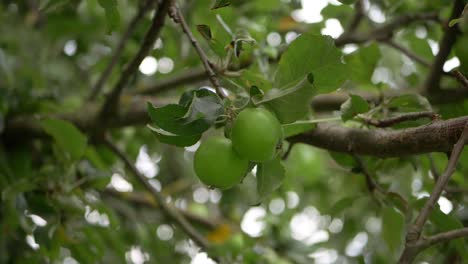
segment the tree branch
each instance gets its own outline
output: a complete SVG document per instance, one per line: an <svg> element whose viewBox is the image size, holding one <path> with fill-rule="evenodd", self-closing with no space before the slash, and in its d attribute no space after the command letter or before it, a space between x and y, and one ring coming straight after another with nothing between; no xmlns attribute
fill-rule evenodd
<svg viewBox="0 0 468 264"><path fill-rule="evenodd" d="M459 31L458 26L448 27L448 25L443 36L439 43L439 51L435 58L426 80L424 84L425 91L430 92L441 89L439 87L444 64L446 60L449 55L453 45L455 44L457 35ZM463 0L454 0L452 12L449 21L459 17L464 7Z"/></svg>
<svg viewBox="0 0 468 264"><path fill-rule="evenodd" d="M113 69L117 63L130 37L134 32L138 24L143 18L146 13L151 7L154 1L155 0L146 0L145 3L140 6L137 12L130 22L126 30L122 36L112 56L110 61L107 65L104 71L101 75L98 80L93 87L88 97L88 100L94 101L96 97L100 92L105 82L107 81L111 74Z"/></svg>
<svg viewBox="0 0 468 264"><path fill-rule="evenodd" d="M436 244L439 243L447 242L451 240L463 237L468 236L468 228L459 228L461 229L457 229L437 234L421 240L416 243L415 246L424 249L431 246Z"/></svg>
<svg viewBox="0 0 468 264"><path fill-rule="evenodd" d="M130 92L133 94L139 94L146 95L157 94L164 91L168 90L187 84L191 84L199 82L204 81L208 78L208 74L206 72L205 68L201 67L198 67L193 69L189 69L179 74L161 80L156 82L149 87L145 87L141 90L137 90Z"/></svg>
<svg viewBox="0 0 468 264"><path fill-rule="evenodd" d="M188 222L180 212L171 205L165 202L165 197L153 187L141 173L138 170L125 154L114 144L110 140L105 138L103 141L105 144L116 156L122 160L127 168L146 189L150 192L166 214L177 223L184 232L196 243L205 250L209 248L209 242Z"/></svg>
<svg viewBox="0 0 468 264"><path fill-rule="evenodd" d="M460 71L456 70L452 70L450 73L451 75L455 77L460 84L462 84L465 89L468 89L468 80Z"/></svg>
<svg viewBox="0 0 468 264"><path fill-rule="evenodd" d="M145 36L142 44L138 52L129 64L125 68L122 73L117 83L107 97L101 110L98 121L104 120L111 115L116 112L116 110L121 92L128 83L132 75L137 71L139 66L141 62L153 47L154 43L158 36L164 24L164 22L171 0L162 0L159 4L152 21L151 27L148 31Z"/></svg>
<svg viewBox="0 0 468 264"><path fill-rule="evenodd" d="M183 31L187 36L192 44L192 45L196 50L205 69L207 74L210 81L213 85L218 95L222 98L226 97L222 89L220 83L212 66L207 56L193 35L179 8L176 5L174 1L171 7L171 16L174 18L175 22L180 24Z"/></svg>
<svg viewBox="0 0 468 264"><path fill-rule="evenodd" d="M446 168L443 174L439 178L429 198L424 205L414 223L409 228L407 232L405 248L401 256L399 263L410 263L421 250L413 245L412 244L417 242L420 238L421 232L435 205L439 199L442 192L445 188L451 176L455 170L462 151L468 140L468 121L465 121L464 127L459 139L453 148Z"/></svg>
<svg viewBox="0 0 468 264"><path fill-rule="evenodd" d="M453 145L459 138L468 119L468 116L442 121L437 121L430 124L412 128L397 130L391 130L377 129L369 130L343 127L335 124L326 123L321 123L314 129L308 132L288 138L290 142L295 143L300 142L333 151L342 152L359 155L368 155L380 157L390 157L403 156L426 153L438 151L441 152L447 152L451 150Z"/></svg>
<svg viewBox="0 0 468 264"><path fill-rule="evenodd" d="M391 39L387 39L387 40L382 41L382 43L386 44L391 47L392 47L397 50L398 50L409 58L422 65L422 66L429 67L431 66L430 62L429 62L422 58L418 56L411 51L405 47L401 45L396 43L392 40Z"/></svg>
<svg viewBox="0 0 468 264"><path fill-rule="evenodd" d="M334 151L352 153L359 155L369 155L381 157L392 157L433 152L449 152L460 136L468 116L437 121L427 125L407 129L395 130L374 129L370 130L344 127L336 124L328 123L320 123L315 129L287 139L292 143L301 142ZM55 115L37 116L20 116L7 120L3 135L5 142L13 142L22 141L39 137L47 137L40 124L40 119L46 117L63 119L72 123L85 132L93 132L96 126L102 125L92 122L97 111L90 108L87 113L80 112ZM122 106L107 120L106 127L111 128L118 128L127 126L142 125L150 122L146 109L146 102L150 101L156 105L163 105L169 103L159 99L147 98L134 98L132 105Z"/></svg>
<svg viewBox="0 0 468 264"><path fill-rule="evenodd" d="M154 196L149 196L144 193L133 193L135 192L125 193L119 192L112 189L106 189L103 193L110 196L141 206L153 208L160 208L158 202L154 199L150 199ZM218 220L212 219L207 219L189 212L189 211L174 208L182 215L187 219L191 221L199 224L209 229L214 229L220 224Z"/></svg>
<svg viewBox="0 0 468 264"><path fill-rule="evenodd" d="M359 118L363 120L364 123L370 125L381 128L393 126L394 125L402 122L407 121L415 120L423 118L430 118L432 121L440 117L432 111L425 111L423 112L416 112L408 113L393 117L385 119L381 119L379 120L367 118L363 116L359 116Z"/></svg>
<svg viewBox="0 0 468 264"><path fill-rule="evenodd" d="M358 155L353 155L353 156L359 167L360 172L365 176L366 184L369 191L372 195L374 195L374 191L378 191L382 193L382 194L386 194L386 192L373 178L364 163L364 162L361 157L357 156Z"/></svg>
<svg viewBox="0 0 468 264"><path fill-rule="evenodd" d="M367 33L363 34L353 33L355 34L343 34L335 40L335 46L341 46L352 43L355 44L359 44L374 40L382 40L389 39L397 29L398 29L417 21L424 21L433 20L437 21L438 17L437 13L417 13L413 14L408 14L402 15L396 18L384 25L376 28Z"/></svg>
<svg viewBox="0 0 468 264"><path fill-rule="evenodd" d="M348 34L354 32L357 28L364 17L364 13L363 0L357 0L355 4L354 3L354 8L355 10L354 15L347 29L346 34Z"/></svg>

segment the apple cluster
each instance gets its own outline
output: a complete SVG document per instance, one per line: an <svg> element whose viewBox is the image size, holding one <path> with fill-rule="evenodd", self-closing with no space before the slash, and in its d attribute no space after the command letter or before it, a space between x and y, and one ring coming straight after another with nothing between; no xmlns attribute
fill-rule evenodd
<svg viewBox="0 0 468 264"><path fill-rule="evenodd" d="M283 135L281 124L275 116L269 111L263 108L246 108L239 113L234 121L230 135L230 139L220 136L210 137L203 142L195 153L194 162L194 166L195 172L199 179L206 185L222 189L228 189L239 183L246 174L249 167L249 162L261 163L272 159L276 156L278 144L281 142Z"/></svg>

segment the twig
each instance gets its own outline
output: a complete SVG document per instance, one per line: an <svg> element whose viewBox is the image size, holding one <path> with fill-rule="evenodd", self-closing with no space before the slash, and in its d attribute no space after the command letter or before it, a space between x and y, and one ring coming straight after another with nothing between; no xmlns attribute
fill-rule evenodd
<svg viewBox="0 0 468 264"><path fill-rule="evenodd" d="M201 67L200 68L190 69L186 71L176 75L161 80L156 82L149 87L145 87L142 89L129 92L135 94L144 94L142 95L156 94L182 85L200 82L206 80L208 76L206 72L205 68Z"/></svg>
<svg viewBox="0 0 468 264"><path fill-rule="evenodd" d="M430 67L431 66L430 62L429 62L422 58L418 56L411 51L405 47L397 43L390 39L387 39L382 42L398 50L408 57L409 58L422 65L426 67Z"/></svg>
<svg viewBox="0 0 468 264"><path fill-rule="evenodd" d="M449 73L457 79L457 81L463 85L465 89L468 89L468 80L460 71L456 70L453 70Z"/></svg>
<svg viewBox="0 0 468 264"><path fill-rule="evenodd" d="M103 72L98 80L92 88L91 92L88 97L88 100L94 101L96 97L100 92L104 84L108 79L119 59L130 37L134 32L138 24L143 18L145 14L150 8L154 1L155 0L148 0L143 4L142 4L135 15L130 22L126 30L122 36L112 56L110 61Z"/></svg>
<svg viewBox="0 0 468 264"><path fill-rule="evenodd" d="M393 32L400 28L410 24L416 21L439 20L437 13L417 13L415 14L407 14L397 17L391 21L384 25L376 28L368 33L362 34L356 34L358 33L350 34L342 34L339 38L335 40L335 46L341 46L352 43L357 44L363 43L374 40L385 40L390 38L393 34Z"/></svg>
<svg viewBox="0 0 468 264"><path fill-rule="evenodd" d="M149 52L152 48L164 24L164 22L171 0L164 0L159 3L158 8L153 18L151 26L145 36L142 44L138 52L129 64L125 68L121 74L119 80L110 93L107 97L99 115L99 121L103 120L107 117L114 113L117 107L120 95L125 86L127 85L131 77L137 71L140 64L143 59Z"/></svg>
<svg viewBox="0 0 468 264"><path fill-rule="evenodd" d="M353 17L347 29L347 34L354 32L357 28L362 20L364 16L364 13L363 0L358 0L354 5L355 12Z"/></svg>
<svg viewBox="0 0 468 264"><path fill-rule="evenodd" d="M455 44L457 34L459 31L457 25L452 27L447 27L445 32L442 38L439 43L439 51L435 58L431 68L424 83L424 87L427 92L431 92L435 90L440 90L439 86L441 78L441 74L443 71L443 67L447 58L449 55L453 45ZM453 4L453 9L449 21L459 17L464 7L463 0L455 0Z"/></svg>
<svg viewBox="0 0 468 264"><path fill-rule="evenodd" d="M431 67L431 63L420 57L415 54L411 51L405 47L397 43L390 39L387 39L382 41L382 43L386 44L401 52L409 58L422 65L423 66L430 68ZM448 76L450 76L455 78L467 88L468 88L468 81L465 83L463 79L463 75L462 74L460 78L460 72L456 73L454 71L450 72L448 72L442 71L441 74Z"/></svg>
<svg viewBox="0 0 468 264"><path fill-rule="evenodd" d="M208 75L209 80L213 85L218 95L222 98L226 97L221 87L220 83L212 66L207 56L193 35L187 23L180 10L176 5L175 2L172 3L170 13L173 18L175 22L180 24L183 31L187 36L192 44L192 45L196 50L199 56Z"/></svg>
<svg viewBox="0 0 468 264"><path fill-rule="evenodd" d="M137 205L153 208L159 208L159 204L156 201L153 196L149 196L145 193L124 193L116 191L112 189L105 189L104 194L133 203ZM207 219L197 215L185 210L177 209L181 215L193 222L197 223L204 226L209 229L214 229L220 224L218 220L214 219Z"/></svg>
<svg viewBox="0 0 468 264"><path fill-rule="evenodd" d="M436 244L446 242L451 240L468 236L468 228L459 228L461 229L457 229L441 233L422 239L417 242L414 246L420 248L420 249L424 249Z"/></svg>
<svg viewBox="0 0 468 264"><path fill-rule="evenodd" d="M422 112L418 112L408 113L393 117L390 118L377 120L364 117L365 116L359 116L360 119L366 124L381 128L393 126L393 125L406 121L415 120L423 118L429 118L432 120L438 119L439 117L440 116L431 111L424 111Z"/></svg>
<svg viewBox="0 0 468 264"><path fill-rule="evenodd" d="M415 256L422 250L414 245L420 240L421 232L435 205L439 199L441 194L445 188L451 176L455 170L462 151L468 138L468 122L466 122L462 133L459 139L453 148L446 168L443 174L439 178L429 198L424 205L414 223L409 227L407 232L405 248L401 256L399 263L411 263Z"/></svg>
<svg viewBox="0 0 468 264"><path fill-rule="evenodd" d="M428 156L430 164L430 170L436 184L438 180L438 179L440 176L440 174L438 170L435 165L435 162L430 152L428 155Z"/></svg>
<svg viewBox="0 0 468 264"><path fill-rule="evenodd" d="M382 193L382 194L386 194L386 192L373 178L370 174L361 157L356 155L353 155L353 156L359 167L360 172L365 176L367 187L370 193L373 194L376 190Z"/></svg>
<svg viewBox="0 0 468 264"><path fill-rule="evenodd" d="M423 13L405 14L398 17L383 26L371 31L371 35L375 35L374 39L386 38L390 35L392 35L395 30L398 29L415 21L422 21L433 20L438 21L439 19L437 12L432 12L428 13Z"/></svg>
<svg viewBox="0 0 468 264"><path fill-rule="evenodd" d="M446 192L451 193L468 193L468 188L451 186L447 186L445 189Z"/></svg>
<svg viewBox="0 0 468 264"><path fill-rule="evenodd" d="M138 170L130 160L125 153L120 150L116 145L112 143L109 139L105 138L103 141L108 148L119 158L123 161L128 170L132 172L138 181L152 194L167 216L174 220L189 237L202 248L205 250L209 248L209 242L188 222L180 212L171 205L165 202L165 197L150 184L145 177Z"/></svg>

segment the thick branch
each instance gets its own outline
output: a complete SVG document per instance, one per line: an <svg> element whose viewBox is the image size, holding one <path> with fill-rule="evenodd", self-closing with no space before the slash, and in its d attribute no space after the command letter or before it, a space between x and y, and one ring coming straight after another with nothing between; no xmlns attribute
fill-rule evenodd
<svg viewBox="0 0 468 264"><path fill-rule="evenodd" d="M112 56L110 61L96 83L92 88L90 95L88 96L88 100L93 101L100 92L104 84L108 79L113 69L117 63L130 37L134 32L138 24L143 18L145 14L150 8L154 1L155 0L148 0L143 4L142 4L135 15L130 22L127 28L119 42Z"/></svg>
<svg viewBox="0 0 468 264"><path fill-rule="evenodd" d="M151 27L148 31L145 36L142 44L138 52L129 64L124 69L119 80L113 89L107 97L105 102L100 113L99 120L102 120L116 112L117 107L120 95L122 91L128 83L131 77L137 71L139 66L141 62L148 53L152 50L154 43L158 36L164 24L165 19L171 0L164 0L160 2L160 3L152 21Z"/></svg>
<svg viewBox="0 0 468 264"><path fill-rule="evenodd" d="M288 139L292 142L302 142L332 151L352 153L359 155L368 155L382 157L390 157L411 155L438 151L441 152L447 152L451 150L453 145L459 138L468 119L468 116L442 121L437 121L430 124L413 128L398 130L391 130L377 129L369 130L350 128L332 124L319 124L317 128L302 134Z"/></svg>
<svg viewBox="0 0 468 264"><path fill-rule="evenodd" d="M292 142L302 142L333 151L353 153L357 155L370 155L382 157L390 157L435 152L449 152L461 134L464 124L468 120L468 116L453 119L437 121L427 125L408 129L394 130L374 129L370 130L344 127L336 124L320 123L316 129L288 139ZM152 98L135 98L133 104L120 107L118 111L108 120L107 127L114 128L136 125L143 125L150 122L145 106L145 101L150 101L156 105L163 105L168 103L167 101L155 100L149 100ZM3 136L7 142L15 142L15 141L47 136L40 125L40 119L45 117L37 116L29 116L17 117L7 122ZM91 108L86 114L82 112L58 115L49 115L48 117L60 118L71 122L85 132L91 132L95 127L95 123L90 121L97 112Z"/></svg>
<svg viewBox="0 0 468 264"><path fill-rule="evenodd" d="M457 34L459 31L457 25L452 27L447 27L445 32L442 38L439 43L439 51L435 58L424 85L426 91L430 92L434 90L438 90L445 62L450 53L451 50L456 41ZM455 0L453 4L453 9L449 21L459 17L464 7L463 0Z"/></svg>
<svg viewBox="0 0 468 264"><path fill-rule="evenodd" d="M206 250L209 246L209 242L192 226L178 210L171 205L165 202L165 197L158 191L147 181L146 177L142 175L130 160L125 153L121 151L118 147L107 139L104 139L104 142L109 149L119 158L123 161L128 170L132 172L136 178L153 196L166 214L179 225L182 230L196 243L202 248Z"/></svg>

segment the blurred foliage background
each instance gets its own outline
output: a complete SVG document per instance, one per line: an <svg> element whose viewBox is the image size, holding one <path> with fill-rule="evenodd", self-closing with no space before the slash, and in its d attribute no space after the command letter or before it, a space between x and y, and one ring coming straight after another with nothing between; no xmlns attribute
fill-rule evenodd
<svg viewBox="0 0 468 264"><path fill-rule="evenodd" d="M235 188L223 192L203 186L195 176L192 167L193 155L198 145L180 148L160 143L145 125L148 118L130 115L149 100L158 104L176 102L185 90L210 85L203 73L199 57L178 25L168 18L152 50L142 62L121 97L119 111L130 114L110 117L113 121L102 126L151 184L215 247L208 254L197 246L161 209L157 202L140 184L111 150L93 138L89 127L80 127L69 120L87 120L119 79L123 69L138 51L152 18L153 10L148 10L136 25L101 92L91 101L89 94L107 66L127 27L143 3L129 0L1 0L0 9L0 154L0 263L214 263L208 256L220 263L395 263L402 249L407 224L434 186L434 174L443 170L447 161L446 154L439 153L382 159L362 156L365 172L350 155L324 151L305 144L295 144L285 162L288 172L281 187L257 203L255 178L250 174ZM247 38L239 57L232 58L227 68L242 77L223 77L223 84L230 87L230 78L242 86L247 83L264 84L273 79L281 54L296 37L307 32L343 40L335 43L343 56L342 61L351 66L339 92L380 95L413 92L413 95L376 103L372 107L400 113L430 109L440 114L444 119L468 114L468 101L465 94L446 102L438 96L424 94L428 99L416 94L424 84L433 60L452 8L450 0L425 1L367 0L345 4L332 0L274 0L232 1L231 6L215 9L210 7L230 1L192 0L178 3L197 39L215 64L223 65L231 41ZM427 226L427 233L449 230L465 225L468 220L467 195L468 152L465 151L450 184L451 192L444 193ZM466 240L461 239L432 247L419 256L417 263L451 263L468 261ZM466 73L468 44L466 31L457 39L456 49L449 54L443 70L448 71L456 67ZM47 117L39 123L49 138L15 131L8 133L9 124L19 117ZM376 29L410 14L427 14L422 18L406 22L380 37ZM352 33L362 38L345 39L358 7L362 9L362 18ZM447 93L460 86L454 78L443 76L441 83L442 91ZM339 116L339 106L314 110L314 117ZM370 192L366 183L367 172L386 192ZM206 41L196 25L209 25L215 43ZM418 62L395 47L395 43L414 54L424 62ZM423 124L419 122L407 122L399 128Z"/></svg>

